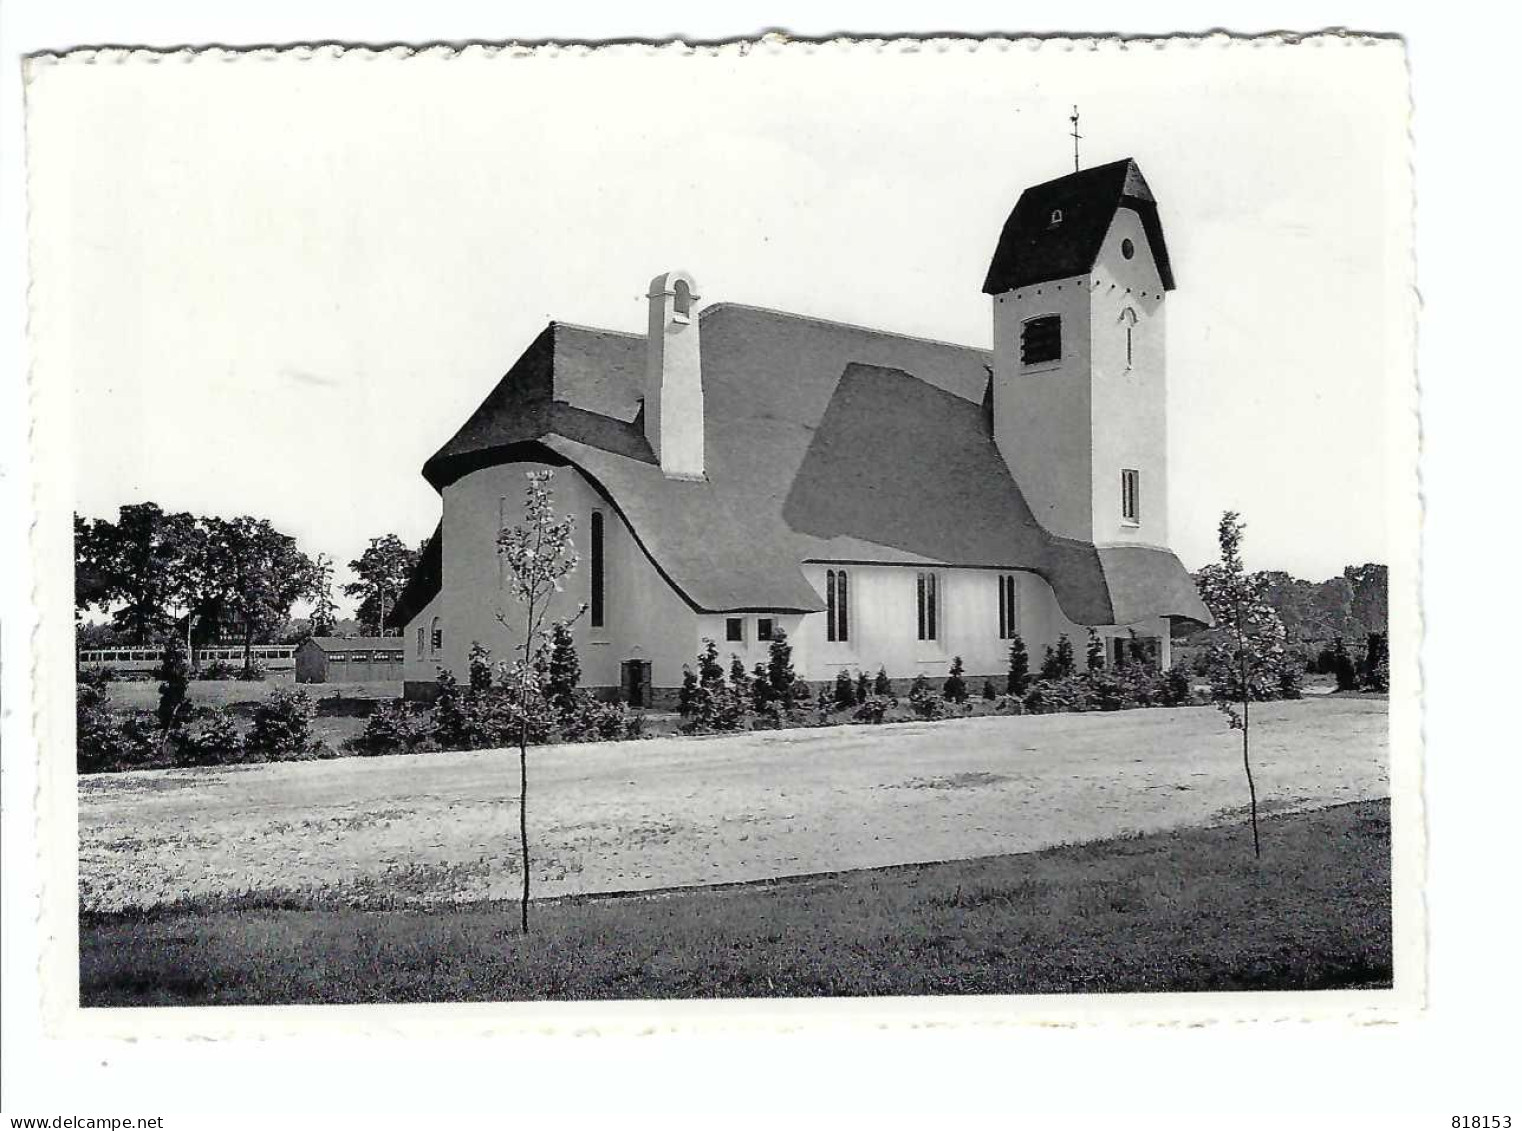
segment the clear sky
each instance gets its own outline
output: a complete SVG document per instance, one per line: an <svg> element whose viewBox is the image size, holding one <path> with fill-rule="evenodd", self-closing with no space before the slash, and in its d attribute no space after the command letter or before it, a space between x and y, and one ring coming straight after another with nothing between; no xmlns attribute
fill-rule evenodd
<svg viewBox="0 0 1522 1131"><path fill-rule="evenodd" d="M642 333L644 287L655 273L680 266L695 273L705 300L749 303L981 346L990 344L989 301L979 288L1002 223L1022 188L1072 170L1068 113L1080 104L1083 164L1136 157L1157 197L1179 288L1168 297L1173 546L1190 569L1213 557L1215 520L1229 506L1248 519L1247 564L1321 579L1354 562L1387 559L1390 408L1410 381L1405 70L1399 47L1322 43L1296 48L1241 44L1085 49L759 50L713 57L636 48L530 56L267 58L46 66L29 88L38 379L74 383L77 510L99 516L140 499L201 513L261 515L342 564L384 531L417 543L434 528L440 503L418 472L550 318Z"/></svg>

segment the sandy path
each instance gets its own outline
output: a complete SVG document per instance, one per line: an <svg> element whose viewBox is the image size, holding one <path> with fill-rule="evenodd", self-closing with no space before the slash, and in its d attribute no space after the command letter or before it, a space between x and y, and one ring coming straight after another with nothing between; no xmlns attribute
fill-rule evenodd
<svg viewBox="0 0 1522 1131"><path fill-rule="evenodd" d="M530 751L530 825L537 896L737 881L782 875L1025 851L1060 843L1235 818L1246 803L1237 736L1210 707L1103 714L978 719L548 748ZM382 892L420 903L512 897L516 894L517 753L480 751L215 769L153 771L89 777L80 782L81 898L87 909L114 909L206 892L343 886L357 899ZM1335 698L1254 708L1255 765L1260 801L1270 812L1388 795L1386 703L1380 699Z"/></svg>

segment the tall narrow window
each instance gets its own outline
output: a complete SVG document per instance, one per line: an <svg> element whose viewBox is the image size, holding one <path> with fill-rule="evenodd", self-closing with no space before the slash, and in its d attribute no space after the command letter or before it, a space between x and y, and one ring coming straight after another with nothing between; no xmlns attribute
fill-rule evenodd
<svg viewBox="0 0 1522 1131"><path fill-rule="evenodd" d="M997 579L999 592L999 638L1004 639L1011 639L1018 634L1018 609L1014 575L999 575Z"/></svg>
<svg viewBox="0 0 1522 1131"><path fill-rule="evenodd" d="M443 632L440 618L436 617L432 619L431 638L431 655L436 657L440 652L442 648L443 638Z"/></svg>
<svg viewBox="0 0 1522 1131"><path fill-rule="evenodd" d="M826 597L827 607L826 611L827 617L826 633L828 643L837 641L836 628L836 617L837 613L836 600L836 571L832 569L827 571L827 587Z"/></svg>
<svg viewBox="0 0 1522 1131"><path fill-rule="evenodd" d="M837 586L838 590L836 604L838 623L837 635L839 641L844 642L849 640L849 628L848 611L849 607L848 586L848 574L842 570L837 572Z"/></svg>
<svg viewBox="0 0 1522 1131"><path fill-rule="evenodd" d="M848 605L848 579L846 570L827 570L827 617L826 633L828 642L845 642L849 640Z"/></svg>
<svg viewBox="0 0 1522 1131"><path fill-rule="evenodd" d="M1121 471L1122 513L1123 520L1129 523L1139 523L1139 471L1132 469L1125 469Z"/></svg>
<svg viewBox="0 0 1522 1131"><path fill-rule="evenodd" d="M1021 335L1021 360L1023 365L1060 361L1062 356L1061 337L1061 321L1058 315L1048 315L1030 319L1023 324Z"/></svg>
<svg viewBox="0 0 1522 1131"><path fill-rule="evenodd" d="M416 655L419 659L423 658L425 651L425 628L420 625L416 631Z"/></svg>
<svg viewBox="0 0 1522 1131"><path fill-rule="evenodd" d="M933 573L918 573L917 578L917 609L918 639L925 641L933 641L938 639L937 607L937 575Z"/></svg>
<svg viewBox="0 0 1522 1131"><path fill-rule="evenodd" d="M605 584L604 551L604 517L601 511L593 511L591 515L590 616L592 627L603 627L605 614L604 588Z"/></svg>

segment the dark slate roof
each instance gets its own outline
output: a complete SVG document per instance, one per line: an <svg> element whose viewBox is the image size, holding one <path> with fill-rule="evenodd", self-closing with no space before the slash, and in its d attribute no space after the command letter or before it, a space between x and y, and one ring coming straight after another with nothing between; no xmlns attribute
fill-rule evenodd
<svg viewBox="0 0 1522 1131"><path fill-rule="evenodd" d="M417 566L404 588L396 603L386 616L386 627L402 629L425 607L440 590L442 583L442 521L436 528L421 552Z"/></svg>
<svg viewBox="0 0 1522 1131"><path fill-rule="evenodd" d="M1085 274L1091 270L1118 208L1129 207L1139 214L1165 290L1174 290L1174 280L1154 197L1134 160L1127 159L1077 172L1027 189L1020 196L1003 229L984 284L984 293L996 294L1039 283ZM1052 226L1050 217L1060 209L1062 222Z"/></svg>
<svg viewBox="0 0 1522 1131"><path fill-rule="evenodd" d="M392 651L404 649L405 645L403 638L399 636L391 637L360 637L352 638L330 637L311 637L304 643L310 643L325 652Z"/></svg>
<svg viewBox="0 0 1522 1131"><path fill-rule="evenodd" d="M1181 563L1168 551L1135 546L1118 555L1050 535L1035 520L994 444L986 404L990 356L986 350L913 338L736 304L714 304L701 311L707 474L699 483L665 478L644 436L640 416L644 337L551 323L461 429L425 466L424 474L438 490L481 466L529 460L576 466L620 513L656 567L693 607L705 611L818 611L823 604L799 567L806 560L969 565L1032 570L1049 579L1066 614L1077 623L1124 623L1161 612L1201 620L1208 618ZM415 614L439 588L436 577L400 601Z"/></svg>

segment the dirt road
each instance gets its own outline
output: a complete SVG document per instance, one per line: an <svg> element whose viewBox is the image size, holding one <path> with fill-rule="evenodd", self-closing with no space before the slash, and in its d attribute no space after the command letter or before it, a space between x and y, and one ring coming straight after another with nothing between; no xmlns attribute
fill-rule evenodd
<svg viewBox="0 0 1522 1131"><path fill-rule="evenodd" d="M689 885L1024 851L1123 833L1240 819L1247 802L1237 735L1211 707L751 733L724 737L531 749L529 813L537 896ZM482 751L211 769L150 771L83 778L80 785L81 905L93 911L152 905L189 894L327 888L359 902L388 897L421 904L516 896L517 753ZM1254 707L1254 760L1262 812L1274 812L1389 795L1386 702L1370 698L1325 698Z"/></svg>

